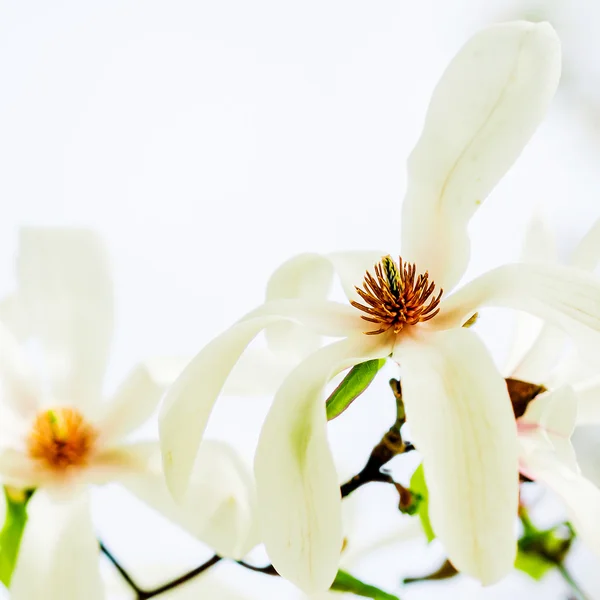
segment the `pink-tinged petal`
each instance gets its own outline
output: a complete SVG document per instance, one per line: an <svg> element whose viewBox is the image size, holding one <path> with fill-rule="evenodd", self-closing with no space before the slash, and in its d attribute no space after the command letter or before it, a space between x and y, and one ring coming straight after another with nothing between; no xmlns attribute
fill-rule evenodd
<svg viewBox="0 0 600 600"><path fill-rule="evenodd" d="M250 343L261 331L270 325L286 320L300 323L323 335L344 336L350 331L359 331L364 322L352 307L330 302L310 302L298 300L280 300L267 303L234 325L203 348L189 364L167 393L160 413L159 424L165 474L170 491L178 498L184 495L202 437L214 404L235 365Z"/></svg>
<svg viewBox="0 0 600 600"><path fill-rule="evenodd" d="M113 294L111 277L104 246L96 234L87 230L25 228L21 232L18 266L19 295L29 320L31 335L39 339L44 353L44 363L56 402L85 408L98 400L102 387L113 329Z"/></svg>
<svg viewBox="0 0 600 600"><path fill-rule="evenodd" d="M467 224L479 206L516 160L542 120L556 89L560 75L560 43L552 27L546 23L530 23L521 21L494 25L478 33L465 44L447 68L433 93L422 134L408 161L408 185L403 207L402 230L402 257L416 263L419 271L427 270L437 285L448 291L454 287L466 269L470 251Z"/></svg>
<svg viewBox="0 0 600 600"><path fill-rule="evenodd" d="M28 507L28 517L10 590L12 600L31 600L35 599L54 600L103 600L104 590L99 568L99 550L91 519L88 493L80 492L72 497L54 497L44 490L38 490L30 501Z"/></svg>
<svg viewBox="0 0 600 600"><path fill-rule="evenodd" d="M442 303L440 313L430 322L432 327L443 329L460 326L479 308L487 306L507 307L527 312L565 331L588 357L593 359L600 342L600 279L580 269L555 265L517 263L504 265L486 273L467 284Z"/></svg>
<svg viewBox="0 0 600 600"><path fill-rule="evenodd" d="M408 423L415 446L423 456L424 471L429 491L429 509L432 526L455 567L487 584L495 583L512 569L516 552L514 529L518 498L517 430L506 385L494 364L486 348L474 333L465 329L426 334L421 338L401 340L394 351L394 357L400 363L402 376L402 391Z"/></svg>
<svg viewBox="0 0 600 600"><path fill-rule="evenodd" d="M248 553L259 541L256 511L256 495L253 481L248 468L233 449L223 442L204 440L200 447L187 491L181 501L176 503L168 491L162 472L159 446L155 446L155 452L145 471L121 477L121 483L143 501L224 556L239 559Z"/></svg>
<svg viewBox="0 0 600 600"><path fill-rule="evenodd" d="M328 589L336 575L342 544L341 503L338 477L327 438L327 420L323 393L326 385L336 374L352 365L374 358L387 356L391 350L391 338L374 339L368 336L357 336L335 343L318 350L299 365L287 378L277 393L262 430L255 459L255 470L262 538L272 563L280 574L309 594Z"/></svg>

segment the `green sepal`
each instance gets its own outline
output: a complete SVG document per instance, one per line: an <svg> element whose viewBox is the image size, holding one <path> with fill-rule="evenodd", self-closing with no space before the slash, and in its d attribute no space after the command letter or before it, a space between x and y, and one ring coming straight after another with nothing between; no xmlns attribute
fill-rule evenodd
<svg viewBox="0 0 600 600"><path fill-rule="evenodd" d="M410 481L410 491L419 498L416 508L416 512L420 518L421 524L428 541L429 542L436 538L431 525L428 510L428 490L424 475L423 467L421 463L417 468L413 474Z"/></svg>
<svg viewBox="0 0 600 600"><path fill-rule="evenodd" d="M7 587L9 587L17 559L20 545L22 537L27 520L27 504L31 496L30 492L10 490L5 487L4 492L6 500L6 514L4 524L0 534L0 581Z"/></svg>
<svg viewBox="0 0 600 600"><path fill-rule="evenodd" d="M388 593L376 587L363 582L344 571L340 570L337 574L335 579L331 587L331 591L348 592L363 597L375 600L400 600L397 596Z"/></svg>
<svg viewBox="0 0 600 600"><path fill-rule="evenodd" d="M383 358L367 361L354 366L348 373L326 401L327 419L331 420L335 418L345 411L354 400L363 393L372 382L379 371L387 360Z"/></svg>
<svg viewBox="0 0 600 600"><path fill-rule="evenodd" d="M540 581L548 571L552 570L555 566L554 564L538 554L527 552L519 548L515 562L515 568L525 573L536 581Z"/></svg>

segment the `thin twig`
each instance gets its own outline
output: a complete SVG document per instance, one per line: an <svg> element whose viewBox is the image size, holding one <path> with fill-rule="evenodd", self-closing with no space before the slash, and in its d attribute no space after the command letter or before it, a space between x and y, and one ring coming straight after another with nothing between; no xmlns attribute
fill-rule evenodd
<svg viewBox="0 0 600 600"><path fill-rule="evenodd" d="M165 593L188 582L192 579L198 576L222 560L222 557L216 554L208 560L192 570L183 575L176 578L169 582L151 590L145 590L138 586L124 568L101 541L100 548L103 553L115 567L126 582L132 589L136 595L136 600L148 600Z"/></svg>
<svg viewBox="0 0 600 600"><path fill-rule="evenodd" d="M557 569L565 581L569 586L574 594L577 600L590 600L586 594L572 576L563 563L556 564Z"/></svg>

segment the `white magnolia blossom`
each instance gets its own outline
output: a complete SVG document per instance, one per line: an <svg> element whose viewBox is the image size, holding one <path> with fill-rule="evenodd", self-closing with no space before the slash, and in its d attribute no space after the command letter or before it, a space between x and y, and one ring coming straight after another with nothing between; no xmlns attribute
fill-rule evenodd
<svg viewBox="0 0 600 600"><path fill-rule="evenodd" d="M128 435L152 415L164 390L164 382L154 377L160 364L140 364L107 402L102 397L102 386L112 334L113 318L112 286L103 245L89 231L26 229L21 234L18 268L18 288L16 294L1 305L3 323L0 329L0 414L0 479L5 485L36 490L28 505L28 517L11 586L11 599L26 600L43 597L52 600L74 600L104 598L99 569L99 547L91 520L89 486L116 481L227 557L241 558L256 542L255 497L252 479L239 458L224 443L205 441L194 467L189 492L178 508L164 485L158 441L128 442Z"/></svg>
<svg viewBox="0 0 600 600"><path fill-rule="evenodd" d="M570 439L576 425L600 424L600 381L597 364L577 351L565 354L565 340L563 332L548 324L540 325L523 316L518 321L516 338L507 374L511 378L536 384L548 390L535 397L518 421L521 472L529 478L544 484L563 500L577 532L588 546L600 557L600 491L594 484L582 476ZM546 263L558 260L553 237L543 220L537 217L532 221L527 233L522 255L524 261ZM590 229L571 254L569 264L576 268L592 271L600 264L600 219ZM528 334L533 330L535 334L532 341Z"/></svg>
<svg viewBox="0 0 600 600"><path fill-rule="evenodd" d="M430 494L430 515L433 528L455 566L487 584L497 581L512 569L516 551L514 528L518 497L518 452L517 429L505 382L477 334L461 326L482 306L504 306L529 312L565 330L578 344L587 347L600 341L600 283L589 274L557 265L507 264L481 276L453 292L469 261L468 222L487 195L515 161L541 121L554 94L560 75L560 45L554 30L546 23L515 22L491 26L470 39L449 65L433 93L422 135L408 161L408 188L403 207L401 259L397 264L384 252L355 251L324 256L303 255L283 265L270 282L267 302L212 341L195 357L168 392L161 411L160 429L165 475L174 496L184 495L197 451L214 404L234 366L254 337L265 328L272 348L286 350L290 329L311 331L301 352L305 357L280 385L261 433L255 463L262 540L278 572L309 593L327 589L335 577L342 543L341 502L337 473L327 439L327 420L323 395L324 386L339 372L365 360L392 356L401 365L403 397L414 444L421 453ZM334 271L340 277L349 305L323 299ZM314 333L340 339L314 350Z"/></svg>

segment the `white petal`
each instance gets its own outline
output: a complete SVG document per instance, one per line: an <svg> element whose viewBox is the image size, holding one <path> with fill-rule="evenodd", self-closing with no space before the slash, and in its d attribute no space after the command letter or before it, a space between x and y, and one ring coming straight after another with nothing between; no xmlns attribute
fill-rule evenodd
<svg viewBox="0 0 600 600"><path fill-rule="evenodd" d="M37 487L43 480L43 475L38 467L32 459L23 451L18 450L14 448L4 448L0 450L0 477L4 484L23 489L32 489Z"/></svg>
<svg viewBox="0 0 600 600"><path fill-rule="evenodd" d="M549 452L538 451L531 453L526 457L522 457L526 470L527 476L536 481L541 481L554 491L565 503L568 510L569 518L581 538L599 558L600 556L600 520L598 516L600 512L600 491L588 480L578 473L569 469Z"/></svg>
<svg viewBox="0 0 600 600"><path fill-rule="evenodd" d="M543 436L543 443L552 450L557 457L573 472L578 473L579 469L570 439L576 424L578 407L576 394L571 386L563 386L554 390L542 394L537 397L529 404L525 413L518 421L519 437L523 438L522 430L525 429L525 437L534 438L540 444L539 435ZM526 426L533 426L531 429Z"/></svg>
<svg viewBox="0 0 600 600"><path fill-rule="evenodd" d="M436 328L446 328L460 326L479 308L485 306L496 306L507 307L528 312L564 330L585 351L598 347L600 338L600 279L582 270L555 265L517 263L504 265L486 273L467 284L442 303L440 313L429 323Z"/></svg>
<svg viewBox="0 0 600 600"><path fill-rule="evenodd" d="M276 395L262 430L255 459L255 467L261 524L261 534L271 561L280 574L309 594L328 589L336 575L342 544L341 502L338 478L327 439L327 422L323 392L328 381L342 370L359 362L388 355L392 344L382 345L383 340L361 336L331 344L317 351L297 367L286 380Z"/></svg>
<svg viewBox="0 0 600 600"><path fill-rule="evenodd" d="M0 302L0 322L3 323L16 339L21 342L26 338L29 333L30 327L26 314L24 310L22 301L16 293L3 298Z"/></svg>
<svg viewBox="0 0 600 600"><path fill-rule="evenodd" d="M340 279L343 288L346 295L349 300L361 300L355 289L357 287L362 287L363 282L367 271L373 272L374 267L387 253L375 250L361 250L357 251L349 251L332 253L327 256Z"/></svg>
<svg viewBox="0 0 600 600"><path fill-rule="evenodd" d="M142 441L123 444L103 449L95 455L88 465L75 475L77 481L83 483L101 485L120 480L121 478L147 472L155 459L159 443L150 441Z"/></svg>
<svg viewBox="0 0 600 600"><path fill-rule="evenodd" d="M0 323L0 393L2 397L2 404L8 407L16 414L25 417L29 417L36 412L39 404L39 391L36 385L35 376L26 359L21 347L10 331Z"/></svg>
<svg viewBox="0 0 600 600"><path fill-rule="evenodd" d="M26 228L22 230L18 263L19 293L30 322L30 333L40 338L54 398L61 403L80 406L96 401L101 390L113 328L113 307L112 284L104 246L93 232L84 230Z"/></svg>
<svg viewBox="0 0 600 600"><path fill-rule="evenodd" d="M513 529L517 512L518 485L517 436L515 421L505 383L484 346L474 333L464 328L426 335L420 340L401 340L393 355L401 364L403 394L409 427L416 447L422 454L425 475L430 494L430 516L433 528L456 568L473 576L486 585L497 581L512 569L516 551L516 542Z"/></svg>
<svg viewBox="0 0 600 600"><path fill-rule="evenodd" d="M545 383L548 379L553 367L556 365L565 349L566 339L565 333L561 330L552 325L545 323L530 348L524 353L519 361L512 370L511 377L517 379L530 382Z"/></svg>
<svg viewBox="0 0 600 600"><path fill-rule="evenodd" d="M217 337L199 352L168 391L161 409L159 422L165 474L169 488L176 498L181 497L185 492L197 451L214 404L233 368L248 345L259 332L271 324L287 319L301 323L324 335L345 335L350 327L356 331L363 325L357 311L351 307L330 302L309 302L294 300L281 300L267 303Z"/></svg>
<svg viewBox="0 0 600 600"><path fill-rule="evenodd" d="M146 503L224 556L240 560L259 541L256 514L256 498L254 484L248 468L230 446L222 442L206 440L201 445L187 492L179 503L175 502L166 487L160 464L160 452L157 446L155 455L146 472L123 477L121 481L128 489Z"/></svg>
<svg viewBox="0 0 600 600"><path fill-rule="evenodd" d="M40 598L48 600L100 600L104 598L104 591L99 569L99 550L91 519L88 493L80 493L72 498L52 498L44 489L35 493L28 506L28 518L11 586L11 599L16 600L30 600Z"/></svg>
<svg viewBox="0 0 600 600"><path fill-rule="evenodd" d="M149 419L156 410L159 402L168 384L164 381L158 379L150 366L143 362L133 370L118 389L113 397L106 406L106 412L98 419L97 424L105 443L111 443L128 435Z"/></svg>
<svg viewBox="0 0 600 600"><path fill-rule="evenodd" d="M595 376L579 383L573 385L577 398L577 424L581 425L592 424L600 424L600 376Z"/></svg>
<svg viewBox="0 0 600 600"><path fill-rule="evenodd" d="M598 219L582 239L574 250L569 261L571 265L580 268L591 271L595 269L600 261L600 219Z"/></svg>
<svg viewBox="0 0 600 600"><path fill-rule="evenodd" d="M422 135L408 161L408 186L403 208L402 231L402 257L416 263L419 271L428 270L437 285L448 291L456 284L464 272L469 258L469 245L467 225L477 208L516 160L543 118L556 89L560 73L560 44L552 27L546 23L511 22L492 26L475 35L459 52L447 68L435 90L428 110Z"/></svg>

